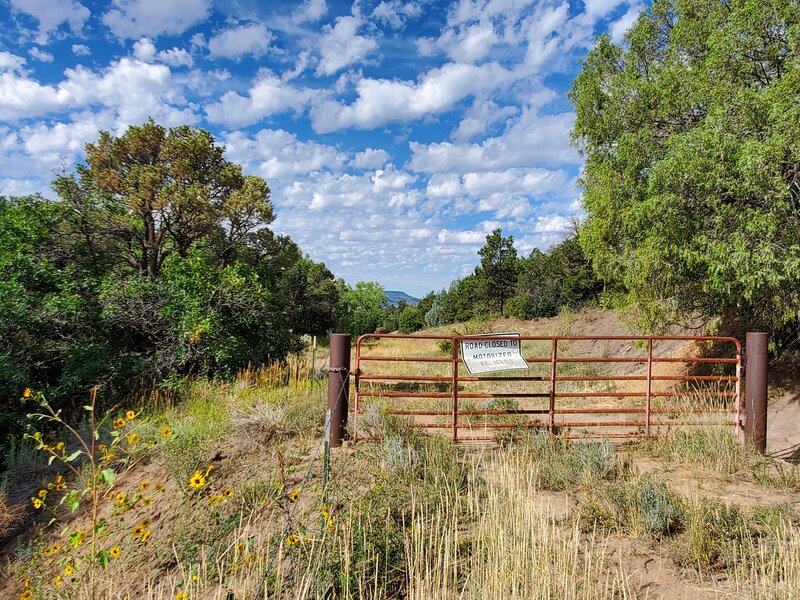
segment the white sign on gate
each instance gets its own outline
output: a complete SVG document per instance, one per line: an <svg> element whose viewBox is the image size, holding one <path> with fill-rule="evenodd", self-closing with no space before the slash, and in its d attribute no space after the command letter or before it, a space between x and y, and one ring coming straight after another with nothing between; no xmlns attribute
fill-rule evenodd
<svg viewBox="0 0 800 600"><path fill-rule="evenodd" d="M488 337L503 337L503 339L479 339L484 336L474 336L461 340L461 356L470 374L474 375L492 372L515 370L528 370L529 366L522 355L520 337L520 333L497 333L495 334L484 334Z"/></svg>

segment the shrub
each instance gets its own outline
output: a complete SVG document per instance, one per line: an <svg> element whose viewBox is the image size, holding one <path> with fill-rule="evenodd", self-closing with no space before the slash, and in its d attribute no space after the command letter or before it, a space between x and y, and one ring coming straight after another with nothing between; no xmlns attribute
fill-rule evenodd
<svg viewBox="0 0 800 600"><path fill-rule="evenodd" d="M598 530L618 530L649 539L658 539L672 535L682 529L685 519L685 511L683 503L679 497L672 493L666 484L649 476L645 476L631 481L614 482L597 491L580 504L576 513L576 518L582 530L587 531Z"/></svg>
<svg viewBox="0 0 800 600"><path fill-rule="evenodd" d="M656 451L666 462L706 467L723 476L729 476L743 469L745 465L745 456L742 448L734 436L725 428L691 428L675 430L656 444Z"/></svg>
<svg viewBox="0 0 800 600"><path fill-rule="evenodd" d="M536 466L539 484L542 488L557 491L570 489L582 483L588 483L616 477L619 467L613 447L606 439L600 442L581 441L573 443L563 439L540 434L534 434L528 438L527 450Z"/></svg>

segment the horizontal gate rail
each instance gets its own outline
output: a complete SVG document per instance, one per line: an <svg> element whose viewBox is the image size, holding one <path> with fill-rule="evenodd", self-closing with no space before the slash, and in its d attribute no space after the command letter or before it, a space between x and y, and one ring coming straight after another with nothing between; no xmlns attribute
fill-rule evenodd
<svg viewBox="0 0 800 600"><path fill-rule="evenodd" d="M461 340L508 340L507 335L456 336L437 335L367 334L357 339L354 375L353 439L372 437L358 431L358 417L367 413L364 402L382 401L388 414L411 418L410 426L431 430L450 430L453 440L477 441L494 439L494 432L512 429L544 429L566 438L589 437L624 438L651 437L665 433L669 428L692 426L731 427L738 436L742 423L741 399L742 347L737 338L710 336L515 336L531 371L515 375L504 372L486 375L469 375L459 353ZM715 353L697 356L673 356L660 344L670 342L702 343ZM602 341L629 345L626 356L606 356L584 350ZM403 343L396 354L390 353L392 343ZM567 415L593 417L569 421Z"/></svg>

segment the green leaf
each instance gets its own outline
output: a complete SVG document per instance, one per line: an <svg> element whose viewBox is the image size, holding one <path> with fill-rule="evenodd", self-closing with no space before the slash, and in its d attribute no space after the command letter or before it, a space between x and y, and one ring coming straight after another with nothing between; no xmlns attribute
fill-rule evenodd
<svg viewBox="0 0 800 600"><path fill-rule="evenodd" d="M84 452L81 450L77 450L68 456L65 460L65 462L70 462L74 461L77 457L81 455Z"/></svg>
<svg viewBox="0 0 800 600"><path fill-rule="evenodd" d="M108 550L102 550L96 553L96 560L99 565L103 568L107 567L110 561L110 555Z"/></svg>
<svg viewBox="0 0 800 600"><path fill-rule="evenodd" d="M84 404L83 409L90 412L93 411L93 407L90 405L85 405Z"/></svg>
<svg viewBox="0 0 800 600"><path fill-rule="evenodd" d="M55 455L50 455L48 459L48 466L52 464L55 458Z"/></svg>
<svg viewBox="0 0 800 600"><path fill-rule="evenodd" d="M78 495L78 490L73 490L64 496L66 502L72 512L75 512L80 505L80 501Z"/></svg>
<svg viewBox="0 0 800 600"><path fill-rule="evenodd" d="M105 469L98 474L98 481L103 484L109 485L113 485L115 476L115 472L111 469Z"/></svg>
<svg viewBox="0 0 800 600"><path fill-rule="evenodd" d="M77 548L81 543L83 537L80 532L76 531L69 535L69 542L73 549Z"/></svg>
<svg viewBox="0 0 800 600"><path fill-rule="evenodd" d="M95 526L94 530L95 534L100 535L104 535L108 531L107 523L106 519L103 518L99 520Z"/></svg>

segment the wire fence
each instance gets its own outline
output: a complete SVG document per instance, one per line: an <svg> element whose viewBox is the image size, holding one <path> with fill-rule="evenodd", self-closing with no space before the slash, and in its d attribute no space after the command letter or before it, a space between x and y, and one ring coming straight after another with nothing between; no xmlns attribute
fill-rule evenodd
<svg viewBox="0 0 800 600"><path fill-rule="evenodd" d="M343 385L332 408L327 409L325 421L324 433L311 453L308 467L297 488L300 493L309 486L315 467L319 466L318 460L322 460L322 507L326 506L329 483L331 479L330 474L330 451L331 417L346 398L348 391L348 385ZM285 515L285 523L280 535L278 550L271 557L258 580L258 584L252 600L268 597L265 593L266 582L275 564L276 559L281 554L280 549L295 528L294 515L299 503L290 503ZM325 523L321 521L320 528L320 535L324 534Z"/></svg>

